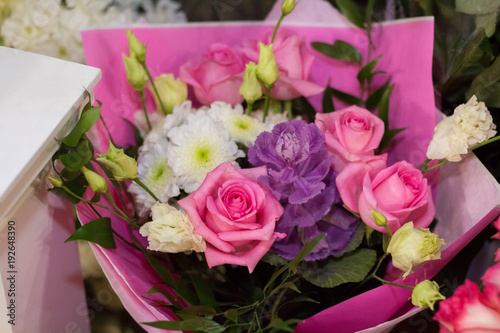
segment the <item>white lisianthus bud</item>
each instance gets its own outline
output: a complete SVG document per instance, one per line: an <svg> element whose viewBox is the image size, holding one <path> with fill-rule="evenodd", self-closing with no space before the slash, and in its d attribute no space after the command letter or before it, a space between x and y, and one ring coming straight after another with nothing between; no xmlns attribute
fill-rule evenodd
<svg viewBox="0 0 500 333"><path fill-rule="evenodd" d="M425 280L416 285L413 290L411 298L412 304L419 307L424 308L430 307L434 312L434 305L436 301L440 300L444 300L445 298L439 291L439 285L435 281Z"/></svg>
<svg viewBox="0 0 500 333"><path fill-rule="evenodd" d="M253 62L249 62L246 66L242 84L240 87L239 92L245 99L249 103L253 103L262 96L262 87L259 81L258 81L256 72L257 70L257 65Z"/></svg>
<svg viewBox="0 0 500 333"><path fill-rule="evenodd" d="M395 232L391 239L386 252L392 255L392 262L395 267L405 272L403 276L404 278L414 271L412 270L421 264L431 260L441 259L441 254L440 250L441 246L445 244L443 239L440 238L425 228L414 228L412 221L405 224Z"/></svg>
<svg viewBox="0 0 500 333"><path fill-rule="evenodd" d="M145 224L140 228L141 235L148 238L148 249L168 253L175 253L193 250L197 252L204 252L206 248L206 244L204 239L200 235L194 234L194 228L187 214L167 204L157 203L152 208L152 221Z"/></svg>
<svg viewBox="0 0 500 333"><path fill-rule="evenodd" d="M471 147L487 140L496 134L495 130L496 126L492 121L492 117L483 102L478 103L475 95L465 104L461 104L455 109L454 114L442 120L434 129L435 133L433 138L428 147L427 156L430 159L444 159L454 162L461 160L461 155L466 154Z"/></svg>
<svg viewBox="0 0 500 333"><path fill-rule="evenodd" d="M267 88L271 88L276 81L278 80L279 76L279 70L275 58L273 51L273 44L269 45L259 43L260 47L259 60L256 71L257 77Z"/></svg>
<svg viewBox="0 0 500 333"><path fill-rule="evenodd" d="M108 150L105 154L98 154L99 158L96 160L103 163L106 168L112 172L114 178L118 181L130 180L134 180L136 177L138 169L136 160L129 156L124 153L123 149L117 149L110 141L109 145Z"/></svg>
<svg viewBox="0 0 500 333"><path fill-rule="evenodd" d="M181 104L187 100L187 93L188 95L187 84L183 81L175 78L173 74L163 74L153 79L158 92L159 96L167 114L172 113L174 107ZM157 106L157 110L162 110L161 104L151 84L149 87L154 97Z"/></svg>
<svg viewBox="0 0 500 333"><path fill-rule="evenodd" d="M294 10L295 6L295 0L285 0L282 5L282 14L285 16L289 14Z"/></svg>

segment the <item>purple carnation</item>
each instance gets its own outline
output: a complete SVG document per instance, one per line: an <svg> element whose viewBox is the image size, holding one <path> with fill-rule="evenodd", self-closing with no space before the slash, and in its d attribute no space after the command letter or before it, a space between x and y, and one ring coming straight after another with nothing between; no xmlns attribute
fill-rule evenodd
<svg viewBox="0 0 500 333"><path fill-rule="evenodd" d="M335 205L340 202L340 196L335 183L336 173L331 167L334 157L328 153L323 135L315 124L309 124L296 120L292 120L274 126L272 133L264 132L258 136L254 146L249 149L248 156L249 162L255 166L267 165L268 175L258 179L269 187L284 207L284 212L277 224L277 231L286 233L287 237L274 243L271 251L287 259L291 259L296 256L304 244L322 233L327 233L327 237L319 243L313 251L307 256L305 260L315 260L325 258L331 255L341 255L357 229L360 220L342 209L337 209Z"/></svg>
<svg viewBox="0 0 500 333"><path fill-rule="evenodd" d="M299 226L303 227L312 226L323 216L328 213L332 204L340 200L331 166L334 157L328 154L323 135L315 124L310 124L297 120L292 120L275 125L272 132L263 132L258 136L254 146L249 149L248 156L249 162L255 166L267 165L268 176L263 176L258 179L268 186L285 207L285 213L278 223L284 226Z"/></svg>
<svg viewBox="0 0 500 333"><path fill-rule="evenodd" d="M328 235L323 239L317 245L304 260L309 261L323 259L329 256L342 256L345 252L346 246L350 243L360 224L361 220L340 206L334 206L331 211L313 226L303 228L299 227L295 227L281 228L280 224L275 231L287 233L287 237L281 240L276 240L273 245L272 251L286 259L290 260L294 258L305 244L321 234L325 233Z"/></svg>

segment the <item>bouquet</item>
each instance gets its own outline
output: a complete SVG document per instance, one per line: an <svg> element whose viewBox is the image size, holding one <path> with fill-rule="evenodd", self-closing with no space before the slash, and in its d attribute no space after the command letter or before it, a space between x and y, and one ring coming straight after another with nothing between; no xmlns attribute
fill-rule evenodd
<svg viewBox="0 0 500 333"><path fill-rule="evenodd" d="M179 29L173 34L161 34L156 29L112 30L107 37L128 43L101 43L122 59L113 62L98 48L88 53L88 63L103 63L104 78L109 78L99 99L110 109L105 120L99 108L88 105L75 129L63 139L61 149L55 156L54 192L72 198L83 224L68 240L83 239L93 242L96 255L128 311L147 328L216 332L293 331L298 322L297 331L356 331L396 318L398 313L408 313L407 299L411 296L413 305L426 308L443 298L436 283L429 280L477 231L498 212L488 205L499 197L496 191L481 207L489 214L470 221L481 221L470 230L437 233L447 216L436 216L437 167L446 170L449 161L458 161L472 149L498 139L487 108L474 97L438 125L432 138L435 121L431 84L412 85L420 73L430 70L430 61L414 59L416 68L409 70L385 59L398 26L371 27L368 34L358 29L340 30L328 29L336 35L334 42L324 40L324 28L305 30L308 40L292 29L278 29L281 21L295 9L294 1L284 1L277 27L253 26L252 35L261 37L240 41L249 27L232 27L228 37L226 27L212 27L216 37L226 36L228 44L188 39L189 29ZM208 52L187 59L171 53L166 62L160 49L184 39L185 43L208 43ZM420 21L401 29L411 34L433 31L431 21ZM366 48L360 51L349 42L361 36L367 37ZM432 39L421 38L419 47L431 47ZM413 49L409 46L397 50L409 56ZM451 191L453 187L444 180L438 185ZM460 165L474 165L474 159L466 158ZM88 40L102 38L101 34L88 34ZM88 130L100 120L96 133ZM441 253L441 247L446 241L452 243ZM388 36L375 42L372 36ZM382 301L387 307L374 307Z"/></svg>

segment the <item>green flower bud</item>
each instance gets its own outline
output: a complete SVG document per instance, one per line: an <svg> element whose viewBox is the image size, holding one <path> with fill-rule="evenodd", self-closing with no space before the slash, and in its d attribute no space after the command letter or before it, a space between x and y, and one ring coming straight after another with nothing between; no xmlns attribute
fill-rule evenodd
<svg viewBox="0 0 500 333"><path fill-rule="evenodd" d="M123 149L118 149L110 142L107 153L103 154L99 154L99 158L96 160L103 163L105 167L111 171L115 179L119 181L132 180L136 178L137 172L137 162L132 158L126 155L123 151Z"/></svg>
<svg viewBox="0 0 500 333"><path fill-rule="evenodd" d="M60 178L56 178L51 176L48 176L48 178L51 183L54 187L61 187L63 186L63 182Z"/></svg>
<svg viewBox="0 0 500 333"><path fill-rule="evenodd" d="M172 113L174 106L182 104L183 102L187 100L187 84L183 81L179 79L175 79L173 74L162 74L154 79L154 82L163 105L167 114ZM151 84L149 87L152 92L157 106L157 110L161 113L162 108L157 96Z"/></svg>
<svg viewBox="0 0 500 333"><path fill-rule="evenodd" d="M146 48L137 38L133 33L132 31L128 30L127 33L127 37L129 45L130 56L137 59L140 63L145 63L146 57Z"/></svg>
<svg viewBox="0 0 500 333"><path fill-rule="evenodd" d="M282 4L282 14L285 16L289 14L294 10L295 6L295 0L285 0Z"/></svg>
<svg viewBox="0 0 500 333"><path fill-rule="evenodd" d="M101 176L93 171L90 170L85 167L80 168L84 174L84 175L92 190L97 193L106 193L108 190L108 188L106 180Z"/></svg>
<svg viewBox="0 0 500 333"><path fill-rule="evenodd" d="M259 61L256 70L257 78L264 84L266 88L271 88L276 81L278 80L279 76L279 70L275 58L273 51L273 45L266 45L262 43L259 43L260 47Z"/></svg>
<svg viewBox="0 0 500 333"><path fill-rule="evenodd" d="M387 218L382 214L374 210L371 210L371 213L374 218L375 224L378 226L383 226L387 224Z"/></svg>
<svg viewBox="0 0 500 333"><path fill-rule="evenodd" d="M127 79L130 84L134 87L134 89L140 92L144 91L148 78L147 74L143 67L135 57L128 57L123 54L123 58L126 70Z"/></svg>
<svg viewBox="0 0 500 333"><path fill-rule="evenodd" d="M246 65L245 72L242 84L240 87L239 92L245 99L249 103L253 103L262 96L262 88L260 83L257 78L256 69L257 71L257 65L253 62L251 62Z"/></svg>
<svg viewBox="0 0 500 333"><path fill-rule="evenodd" d="M411 300L413 305L418 306L422 308L430 307L434 311L434 305L436 301L440 300L444 300L445 298L439 291L439 285L435 281L425 280L415 286L412 293Z"/></svg>
<svg viewBox="0 0 500 333"><path fill-rule="evenodd" d="M436 260L441 258L441 254L440 250L441 246L445 244L444 240L440 238L425 228L414 228L413 222L408 222L398 229L394 234L387 249L387 253L391 253L393 265L404 272L403 278L412 273L412 269L430 260Z"/></svg>

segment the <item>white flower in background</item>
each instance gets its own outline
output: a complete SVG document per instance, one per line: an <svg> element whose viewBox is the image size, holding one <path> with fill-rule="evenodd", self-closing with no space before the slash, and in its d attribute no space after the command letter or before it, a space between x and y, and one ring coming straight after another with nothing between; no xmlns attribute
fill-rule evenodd
<svg viewBox="0 0 500 333"><path fill-rule="evenodd" d="M81 29L92 27L108 27L129 24L135 22L140 18L135 17L131 7L119 6L112 0L66 0L67 7L62 6L60 0L0 0L0 23L5 18L3 23L0 27L0 35L3 39L6 46L82 63L85 61L80 33ZM169 1L159 1L150 14L151 18L163 19L171 22L186 21L184 13L178 12L180 4ZM158 9L164 11L159 14Z"/></svg>
<svg viewBox="0 0 500 333"><path fill-rule="evenodd" d="M206 248L206 243L200 235L194 234L194 228L187 214L167 204L157 203L152 207L152 221L145 224L140 228L141 235L148 238L148 249L151 250L169 253L175 253L193 250L197 252L204 252Z"/></svg>
<svg viewBox="0 0 500 333"><path fill-rule="evenodd" d="M149 0L115 0L114 4L120 8L128 8L133 10L134 16L134 22L140 21L144 20L151 24L173 22L186 22L187 18L184 12L181 11L181 4L171 0L161 0L157 1Z"/></svg>
<svg viewBox="0 0 500 333"><path fill-rule="evenodd" d="M192 108L192 102L188 100L180 105L175 106L172 113L167 116L163 125L162 134L166 137L168 136L168 132L173 128L177 127L186 122L189 117L195 114L197 110Z"/></svg>
<svg viewBox="0 0 500 333"><path fill-rule="evenodd" d="M174 173L179 179L178 186L189 194L199 187L205 178L207 173L211 171L220 164L224 162L230 162L237 167L236 159L245 155L230 138L229 133L220 122L216 121L208 114L206 110L200 109L194 114L189 114L186 121L182 125L172 128L168 132L168 138L171 144L167 152L168 159Z"/></svg>
<svg viewBox="0 0 500 333"><path fill-rule="evenodd" d="M222 102L215 102L210 106L209 114L220 120L229 132L231 139L242 143L248 147L253 145L258 135L265 130L265 126L258 119L245 115L241 105L236 105L234 109L229 104Z"/></svg>
<svg viewBox="0 0 500 333"><path fill-rule="evenodd" d="M138 159L138 171L137 176L158 198L161 202L166 202L171 198L179 195L180 193L176 178L173 173L168 163L167 152L169 148L169 142L164 138L162 141L142 146ZM141 217L148 215L150 209L157 202L145 190L135 183L132 183L129 187L129 192L134 193L136 206L138 213Z"/></svg>
<svg viewBox="0 0 500 333"><path fill-rule="evenodd" d="M462 155L467 153L469 148L477 144L485 141L492 137L496 134L495 128L496 128L491 115L483 102L477 102L477 98L474 94L466 104L461 104L455 109L454 114L442 120L435 128L434 136L428 147L427 156L430 159L446 159L453 162L460 161Z"/></svg>

